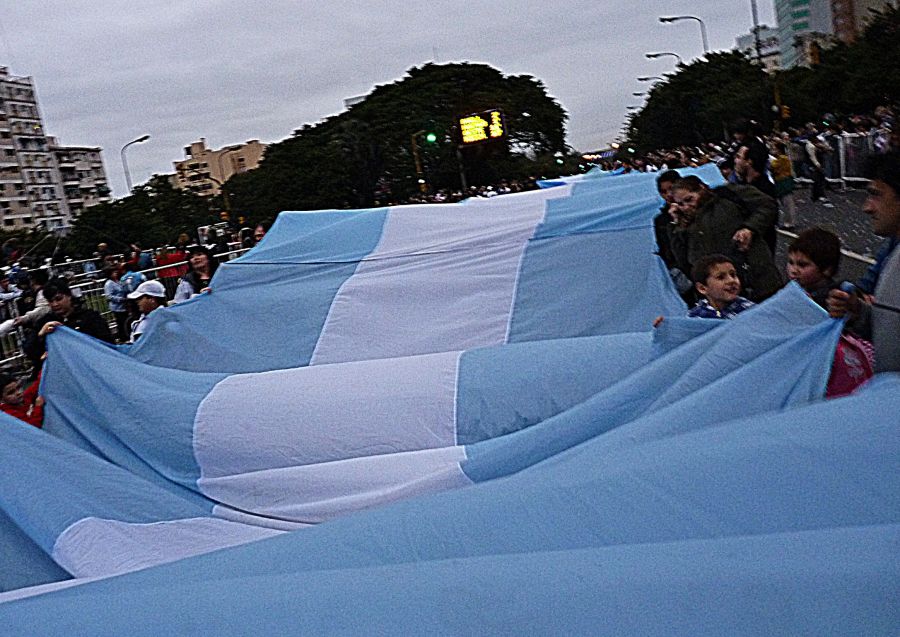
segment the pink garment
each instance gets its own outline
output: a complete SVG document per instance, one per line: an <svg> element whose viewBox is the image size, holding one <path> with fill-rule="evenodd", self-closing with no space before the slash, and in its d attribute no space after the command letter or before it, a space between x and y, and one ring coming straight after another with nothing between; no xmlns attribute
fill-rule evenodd
<svg viewBox="0 0 900 637"><path fill-rule="evenodd" d="M826 391L826 398L834 398L849 395L873 376L874 360L874 352L871 344L867 341L842 333L837 347L829 380Z"/></svg>

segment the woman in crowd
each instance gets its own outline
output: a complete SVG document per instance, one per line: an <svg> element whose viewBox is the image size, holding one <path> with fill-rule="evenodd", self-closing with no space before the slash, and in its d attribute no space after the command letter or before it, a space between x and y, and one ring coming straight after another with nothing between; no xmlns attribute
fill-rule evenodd
<svg viewBox="0 0 900 637"><path fill-rule="evenodd" d="M671 227L671 247L679 268L686 273L692 271L694 265L701 257L712 254L722 254L730 257L736 264L742 283L742 295L755 302L759 302L775 293L782 285L782 280L769 249L761 238L766 222L762 214L748 213L737 204L714 193L697 176L690 176L677 181L672 187L672 205L670 209L674 223Z"/></svg>
<svg viewBox="0 0 900 637"><path fill-rule="evenodd" d="M189 260L189 271L180 281L175 293L174 302L178 303L193 297L208 289L210 281L216 269L216 263L209 250L203 246L193 246L188 250Z"/></svg>

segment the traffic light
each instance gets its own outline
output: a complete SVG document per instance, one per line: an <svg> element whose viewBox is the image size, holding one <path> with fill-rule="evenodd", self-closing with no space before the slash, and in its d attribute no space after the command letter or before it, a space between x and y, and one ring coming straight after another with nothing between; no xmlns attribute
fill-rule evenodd
<svg viewBox="0 0 900 637"><path fill-rule="evenodd" d="M789 106L785 105L781 105L781 118L784 119L789 119L791 115L791 111Z"/></svg>
<svg viewBox="0 0 900 637"><path fill-rule="evenodd" d="M429 143L435 143L437 140L437 135L433 132L428 132L425 136L425 141Z"/></svg>

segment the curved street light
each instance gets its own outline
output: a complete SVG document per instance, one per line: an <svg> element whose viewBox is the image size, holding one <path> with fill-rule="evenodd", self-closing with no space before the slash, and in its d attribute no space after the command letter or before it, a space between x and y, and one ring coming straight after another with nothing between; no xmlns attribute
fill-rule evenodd
<svg viewBox="0 0 900 637"><path fill-rule="evenodd" d="M705 24L703 20L696 16L686 15L681 16L662 16L658 18L661 23L672 23L685 20L694 20L698 22L700 26L704 54L709 53L709 46L707 33Z"/></svg>
<svg viewBox="0 0 900 637"><path fill-rule="evenodd" d="M645 95L647 93L641 92L634 92L633 91L632 96L639 97L641 97Z"/></svg>
<svg viewBox="0 0 900 637"><path fill-rule="evenodd" d="M131 178L126 159L125 151L131 145L144 142L150 138L150 134L145 134L125 144L121 149L120 153L127 186L128 190L128 194L131 194L133 188Z"/></svg>
<svg viewBox="0 0 900 637"><path fill-rule="evenodd" d="M638 77L637 80L641 82L654 81L663 81L664 79L663 77L657 76L641 76L643 77Z"/></svg>
<svg viewBox="0 0 900 637"><path fill-rule="evenodd" d="M665 56L672 56L676 58L679 65L683 64L683 60L681 56L673 52L649 52L645 53L645 57L649 59L653 59L658 58Z"/></svg>

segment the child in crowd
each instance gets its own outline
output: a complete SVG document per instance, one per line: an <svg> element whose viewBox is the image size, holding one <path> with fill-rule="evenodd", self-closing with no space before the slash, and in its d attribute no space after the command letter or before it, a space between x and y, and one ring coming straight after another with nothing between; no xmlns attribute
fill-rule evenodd
<svg viewBox="0 0 900 637"><path fill-rule="evenodd" d="M801 232L788 248L787 273L789 279L798 283L816 303L825 308L829 292L838 286L834 278L837 273L841 257L840 240L833 232L816 227Z"/></svg>
<svg viewBox="0 0 900 637"><path fill-rule="evenodd" d="M687 314L691 317L725 319L730 319L755 304L740 295L741 285L734 262L720 253L699 258L693 266L692 275L697 292L703 297Z"/></svg>
<svg viewBox="0 0 900 637"><path fill-rule="evenodd" d="M42 427L43 417L43 399L37 395L40 380L34 381L28 388L23 391L19 380L5 373L0 373L0 410L14 417L38 428Z"/></svg>

